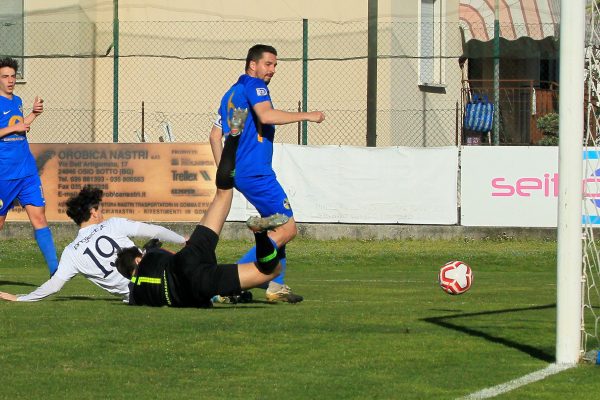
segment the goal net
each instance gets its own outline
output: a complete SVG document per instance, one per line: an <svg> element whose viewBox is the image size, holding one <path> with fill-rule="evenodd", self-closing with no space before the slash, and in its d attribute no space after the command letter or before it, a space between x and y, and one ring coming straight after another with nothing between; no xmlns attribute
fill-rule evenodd
<svg viewBox="0 0 600 400"><path fill-rule="evenodd" d="M600 11L596 1L588 2L586 31L585 78L585 114L584 163L583 230L583 274L582 291L583 301L581 350L585 352L600 349L600 240L598 228L600 224L600 25L598 19L600 15Z"/></svg>

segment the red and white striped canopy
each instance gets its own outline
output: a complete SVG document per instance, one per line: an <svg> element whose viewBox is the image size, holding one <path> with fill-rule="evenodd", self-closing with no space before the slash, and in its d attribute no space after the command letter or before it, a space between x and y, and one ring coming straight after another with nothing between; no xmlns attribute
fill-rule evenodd
<svg viewBox="0 0 600 400"><path fill-rule="evenodd" d="M459 9L459 16L465 35L465 41L473 39L484 41L492 40L494 36L495 2L499 2L499 16L500 36L508 40L515 40L523 36L538 40L551 36L558 36L559 29L558 25L560 13L560 0L460 0Z"/></svg>

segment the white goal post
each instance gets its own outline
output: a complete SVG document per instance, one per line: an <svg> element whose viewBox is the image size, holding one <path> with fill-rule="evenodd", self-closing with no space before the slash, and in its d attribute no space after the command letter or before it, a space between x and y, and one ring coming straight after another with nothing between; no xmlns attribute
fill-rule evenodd
<svg viewBox="0 0 600 400"><path fill-rule="evenodd" d="M585 16L586 0L563 1L561 2L560 25L560 84L559 107L559 181L557 253L557 319L556 362L560 364L574 364L579 361L581 348L582 301L581 293L582 267L582 193L583 134L584 130L583 115L584 94Z"/></svg>

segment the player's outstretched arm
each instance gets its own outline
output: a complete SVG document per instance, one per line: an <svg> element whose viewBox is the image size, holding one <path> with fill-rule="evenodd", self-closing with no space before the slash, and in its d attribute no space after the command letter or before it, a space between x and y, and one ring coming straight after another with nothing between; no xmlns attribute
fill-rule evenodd
<svg viewBox="0 0 600 400"><path fill-rule="evenodd" d="M222 129L214 124L209 135L209 140L211 148L215 162L215 165L218 167L223 152Z"/></svg>
<svg viewBox="0 0 600 400"><path fill-rule="evenodd" d="M135 224L135 232L133 232L131 236L138 237L155 238L165 242L180 244L184 244L187 240L185 238L177 233L170 230L161 226L146 223L129 221Z"/></svg>
<svg viewBox="0 0 600 400"><path fill-rule="evenodd" d="M0 292L0 298L8 301L31 302L39 301L60 291L66 282L55 274L55 275L35 290L28 294L19 296L4 292Z"/></svg>
<svg viewBox="0 0 600 400"><path fill-rule="evenodd" d="M17 301L17 297L16 295L5 292L0 292L0 299L7 301Z"/></svg>
<svg viewBox="0 0 600 400"><path fill-rule="evenodd" d="M290 112L274 109L269 101L264 101L254 105L253 108L261 123L265 124L282 125L304 121L320 123L325 120L325 115L322 111L304 112Z"/></svg>

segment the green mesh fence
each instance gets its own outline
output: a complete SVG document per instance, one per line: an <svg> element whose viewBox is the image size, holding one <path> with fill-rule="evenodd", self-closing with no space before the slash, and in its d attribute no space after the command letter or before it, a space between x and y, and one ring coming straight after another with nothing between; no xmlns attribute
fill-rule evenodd
<svg viewBox="0 0 600 400"><path fill-rule="evenodd" d="M114 113L118 109L118 141L124 143L146 141L206 142L222 95L243 71L247 49L257 43L271 44L279 50L279 66L270 86L274 107L295 112L300 108L305 89L308 110L323 110L327 120L321 124L308 124L307 136L309 145L366 145L368 33L367 20L346 22L308 21L308 36L303 36L303 20L289 21L260 21L120 22L118 43L118 103L114 102L114 61L113 24L81 22L26 22L23 30L24 54L17 54L20 48L6 43L7 29L16 29L14 24L0 24L0 54L22 58L24 75L16 90L28 108L37 94L45 99L45 113L35 122L29 135L31 142L112 142ZM470 92L480 89L493 100L493 58L491 42L465 41L464 27L457 23L438 24L432 28L433 38L428 51L423 50L422 23L388 18L378 23L377 111L377 146L445 146L464 142L467 134L462 128L462 113ZM552 112L558 91L556 83L558 44L552 37L541 41L500 41L501 97L501 143L506 144L532 144L540 134L535 127L535 120L544 113ZM300 125L292 124L277 127L276 142L299 143ZM303 48L308 50L306 87L303 84Z"/></svg>

